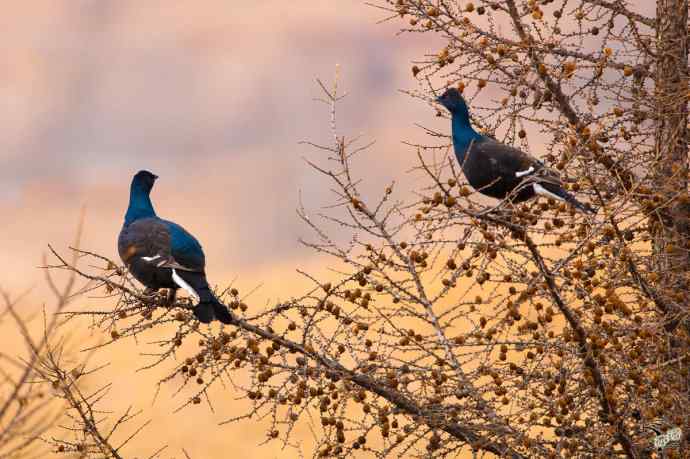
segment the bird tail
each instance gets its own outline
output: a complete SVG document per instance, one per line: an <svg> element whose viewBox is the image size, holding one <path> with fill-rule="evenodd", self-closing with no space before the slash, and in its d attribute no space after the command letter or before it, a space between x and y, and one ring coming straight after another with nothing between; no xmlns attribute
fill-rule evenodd
<svg viewBox="0 0 690 459"><path fill-rule="evenodd" d="M193 309L193 313L200 322L205 323L209 323L216 319L225 324L230 324L234 322L234 317L225 305L218 300L208 284L204 272L180 271L178 272L173 272L173 279L178 276L176 281L180 286L194 294L199 298L198 304Z"/></svg>
<svg viewBox="0 0 690 459"><path fill-rule="evenodd" d="M208 286L206 286L196 291L199 295L200 299L199 303L194 307L193 312L199 321L203 323L209 323L215 319L216 319L225 324L231 324L234 320L233 316L225 305L218 300Z"/></svg>
<svg viewBox="0 0 690 459"><path fill-rule="evenodd" d="M538 184L545 188L547 192L556 195L554 196L563 200L582 212L589 214L596 214L597 210L589 204L578 201L574 196L565 190L562 186L552 183L545 182Z"/></svg>

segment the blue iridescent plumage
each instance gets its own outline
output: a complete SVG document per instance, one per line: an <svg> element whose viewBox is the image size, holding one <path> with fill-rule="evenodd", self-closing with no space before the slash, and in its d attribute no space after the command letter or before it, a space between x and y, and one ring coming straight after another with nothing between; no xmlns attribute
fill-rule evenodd
<svg viewBox="0 0 690 459"><path fill-rule="evenodd" d="M232 323L233 318L227 308L215 297L208 284L205 274L205 256L201 245L196 238L178 224L158 217L150 199L150 193L157 176L147 171L140 171L133 178L130 190L130 199L123 226L118 239L118 249L120 256L133 276L149 289L155 290L166 288L174 292L179 288L185 289L197 302L193 312L201 322L208 323L215 318L224 323Z"/></svg>
<svg viewBox="0 0 690 459"><path fill-rule="evenodd" d="M482 135L476 132L471 125L469 116L469 112L466 104L461 104L453 114L451 122L452 132L452 137L455 153L460 164L463 164L465 159L465 155L471 143L478 141L482 138Z"/></svg>
<svg viewBox="0 0 690 459"><path fill-rule="evenodd" d="M130 187L130 198L128 208L125 217L124 225L127 226L136 220L148 217L157 217L150 198L150 192L154 182L158 177L145 171L140 171L134 178Z"/></svg>

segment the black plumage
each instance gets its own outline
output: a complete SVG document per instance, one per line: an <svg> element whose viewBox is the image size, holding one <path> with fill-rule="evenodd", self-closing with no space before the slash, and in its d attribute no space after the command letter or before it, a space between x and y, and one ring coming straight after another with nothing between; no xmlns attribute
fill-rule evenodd
<svg viewBox="0 0 690 459"><path fill-rule="evenodd" d="M171 289L173 293L179 288L185 289L198 302L193 311L200 322L209 323L215 318L226 324L233 323L233 317L227 308L216 298L207 282L205 272L205 255L198 240L178 224L157 217L150 199L150 193L157 176L147 171L140 171L133 178L130 190L130 200L124 223L118 238L118 250L121 258L135 278L149 289L156 290L163 288Z"/></svg>
<svg viewBox="0 0 690 459"><path fill-rule="evenodd" d="M452 137L455 154L466 178L471 186L482 194L499 199L507 199L513 202L522 202L537 195L541 195L567 202L583 212L593 213L594 209L586 203L582 203L564 189L558 173L546 167L543 163L517 148L501 143L490 137L480 134L474 130L470 122L468 107L459 91L454 88L450 88L436 100L450 111L452 118Z"/></svg>

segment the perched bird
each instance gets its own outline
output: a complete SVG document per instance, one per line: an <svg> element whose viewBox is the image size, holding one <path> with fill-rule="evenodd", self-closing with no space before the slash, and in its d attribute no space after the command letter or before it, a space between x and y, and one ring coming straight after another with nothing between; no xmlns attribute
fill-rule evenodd
<svg viewBox="0 0 690 459"><path fill-rule="evenodd" d="M594 209L586 203L581 203L571 194L566 191L557 173L545 167L543 163L518 149L501 143L490 137L480 134L474 130L470 122L468 107L460 92L454 88L449 88L436 100L452 114L452 139L455 153L465 176L472 187L481 193L499 199L507 199L513 202L522 202L537 195L541 195L565 202L586 213L595 213Z"/></svg>
<svg viewBox="0 0 690 459"><path fill-rule="evenodd" d="M218 300L209 287L205 273L205 255L198 240L177 223L158 218L149 197L157 176L148 171L142 170L135 174L131 183L129 204L118 240L118 251L121 258L133 276L150 290L171 289L170 302L174 301L175 292L179 288L186 290L194 299L197 304L192 311L201 323L210 323L214 318L226 324L232 323L233 317L225 305Z"/></svg>

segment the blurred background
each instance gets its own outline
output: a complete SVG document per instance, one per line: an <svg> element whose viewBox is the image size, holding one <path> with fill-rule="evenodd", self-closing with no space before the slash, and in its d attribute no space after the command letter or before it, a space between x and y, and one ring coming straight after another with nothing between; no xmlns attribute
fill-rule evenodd
<svg viewBox="0 0 690 459"><path fill-rule="evenodd" d="M0 287L14 297L28 291L18 304L27 315L51 302L39 265L49 243L64 252L72 242L82 206L87 210L81 247L117 259L116 239L127 204L130 176L144 167L161 176L151 197L159 214L183 225L202 241L207 254L207 269L211 282L223 286L233 282L242 292L261 286L249 301L259 306L302 293L308 284L296 271L297 267L317 274L327 268L326 261L298 244L298 237L310 235L295 213L300 198L313 211L332 201L328 185L303 162L303 156L319 160L323 155L298 141L331 142L329 107L312 100L321 95L315 77L329 84L339 63L342 88L350 93L338 112L341 134L378 141L359 163L365 186L379 191L393 179L405 181L406 173L416 162L415 152L400 140L421 141L425 134L414 123L448 131L446 120L434 117L434 110L398 91L418 87L410 72L411 61L439 48L431 36L396 36L400 21L376 24L388 15L357 0L227 1L56 0L49 2L5 2L2 20L4 45L0 60L0 262L4 268ZM282 451L276 442L257 448L265 438L267 423L244 422L217 427L218 422L237 414L232 388L216 396L213 413L203 404L172 415L182 398L173 399L174 383L164 385L154 403L153 396L161 371L136 372L144 362L137 355L147 350L130 343L121 343L93 357L94 363L111 363L93 386L112 380L114 387L103 408L120 413L130 405L145 410L141 418L154 421L127 449L127 457L147 457L162 445L169 445L162 457L183 457L183 446L192 458L221 458L242 454L244 458L291 457L295 451ZM98 298L80 297L72 305L72 309L96 309L108 306ZM85 329L73 331L74 338L85 341L102 339ZM17 344L16 337L4 332L0 341L6 350ZM294 440L312 435L305 428Z"/></svg>

